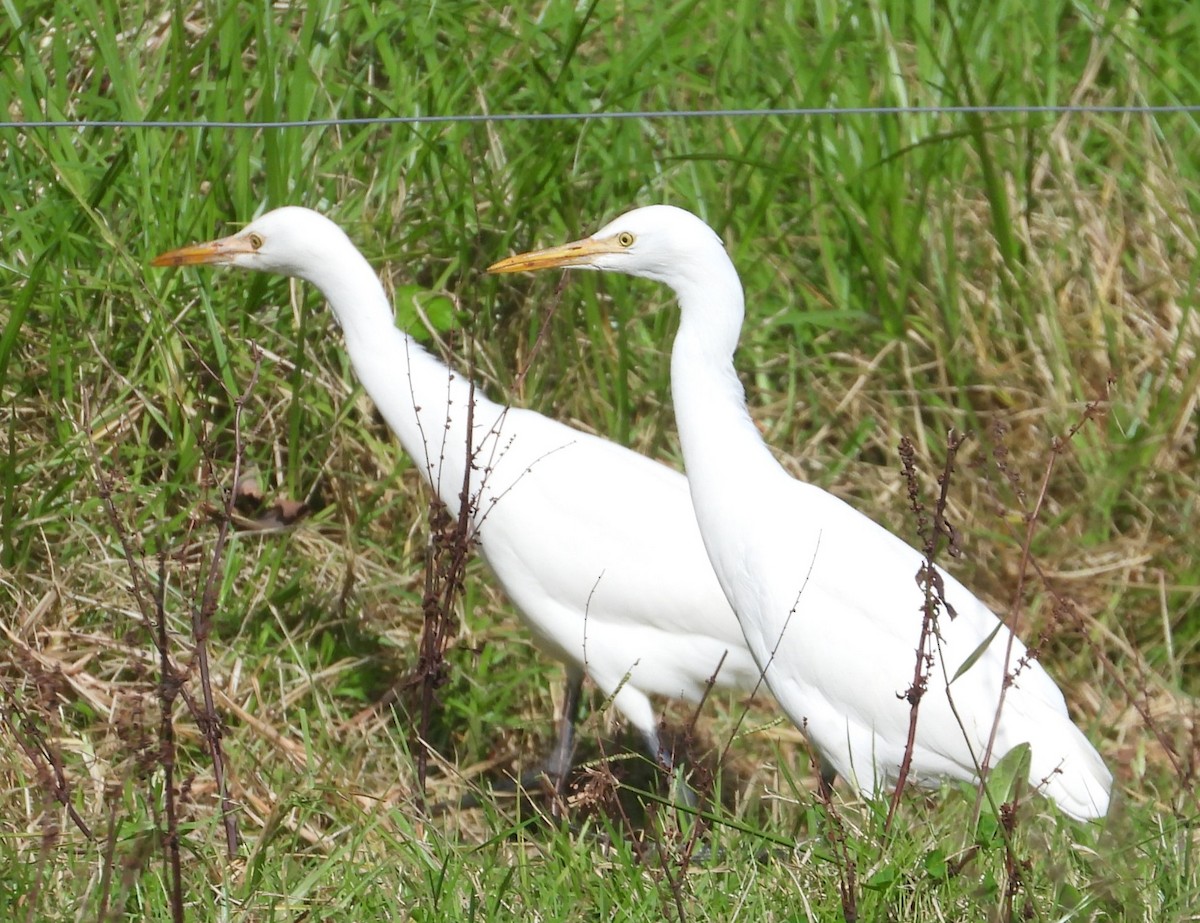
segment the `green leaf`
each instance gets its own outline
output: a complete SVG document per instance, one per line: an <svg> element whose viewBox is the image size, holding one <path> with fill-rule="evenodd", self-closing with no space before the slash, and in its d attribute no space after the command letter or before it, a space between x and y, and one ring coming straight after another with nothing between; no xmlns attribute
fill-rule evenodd
<svg viewBox="0 0 1200 923"><path fill-rule="evenodd" d="M961 664L954 674L950 681L952 683L955 681L974 665L984 653L999 632L1004 627L1004 623L998 621L996 626L992 631Z"/></svg>
<svg viewBox="0 0 1200 923"><path fill-rule="evenodd" d="M878 891L886 891L893 887L901 877L900 873L894 865L885 865L871 876L864 884L867 889Z"/></svg>
<svg viewBox="0 0 1200 923"><path fill-rule="evenodd" d="M927 875L931 878L940 881L946 880L948 876L948 866L944 850L936 848L927 852L923 858L922 863Z"/></svg>
<svg viewBox="0 0 1200 923"><path fill-rule="evenodd" d="M1031 761L1031 748L1026 742L1016 746L1006 754L993 766L989 769L986 778L986 786L996 805L1012 800L1019 787L1024 785L1029 777Z"/></svg>

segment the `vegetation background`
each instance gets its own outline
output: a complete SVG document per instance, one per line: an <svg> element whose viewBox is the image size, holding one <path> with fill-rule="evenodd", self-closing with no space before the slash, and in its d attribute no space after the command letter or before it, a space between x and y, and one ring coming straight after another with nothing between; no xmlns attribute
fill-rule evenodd
<svg viewBox="0 0 1200 923"><path fill-rule="evenodd" d="M1193 105L1200 101L1200 5L1112 0L787 2L277 3L34 0L0 5L0 119L227 121L551 113L563 120L349 124L280 128L0 127L0 423L0 918L17 920L198 919L288 920L903 919L1183 920L1200 917L1196 782L1200 682L1197 245L1200 145L1197 112L1030 112L1042 105ZM625 278L487 278L482 268L507 253L577 237L633 205L666 201L696 210L722 234L747 284L749 312L739 359L755 417L785 464L917 541L896 445L908 435L931 499L950 430L970 432L951 480L949 512L964 538L959 574L1031 637L1116 776L1116 804L1104 823L1072 824L1041 799L1017 797L1015 813L972 820L970 790L907 797L895 826L844 791L823 804L800 736L768 703L715 698L699 712L663 703L711 797L700 820L663 806L656 777L625 751L602 701L591 704L581 769L563 819L541 798L518 800L492 788L534 762L549 742L562 672L535 651L479 562L469 568L432 732L431 803L472 796L475 806L424 814L415 776L411 677L421 628L429 496L354 382L332 318L311 288L247 274L148 269L152 254L229 232L271 206L306 204L338 220L382 274L403 325L500 396L679 464L668 398L668 345L676 319L666 291ZM207 651L240 847L229 858L207 730L184 701L202 696L193 615L212 611ZM622 111L865 106L1016 106L1016 111L606 118ZM141 605L162 614L180 684L166 683ZM225 506L239 465L241 507L229 533ZM168 848L175 823L182 850L178 891Z"/></svg>

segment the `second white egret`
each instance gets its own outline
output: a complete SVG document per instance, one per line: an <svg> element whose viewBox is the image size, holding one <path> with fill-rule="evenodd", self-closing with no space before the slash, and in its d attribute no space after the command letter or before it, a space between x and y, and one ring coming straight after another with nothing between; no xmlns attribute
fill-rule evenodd
<svg viewBox="0 0 1200 923"><path fill-rule="evenodd" d="M675 291L682 313L671 362L673 403L693 502L708 555L773 695L830 766L868 796L896 782L907 744L911 707L904 697L912 681L925 595L914 580L925 559L919 552L841 500L815 486L795 480L777 463L750 417L733 359L744 317L744 290L719 236L694 214L671 206L647 206L626 213L587 238L558 247L511 257L489 268L497 273L564 267L615 271L660 281ZM941 616L928 690L920 703L909 778L921 785L934 786L943 778L976 779L998 714L993 754L998 757L1026 742L1031 748L1030 781L1074 818L1093 818L1106 814L1112 777L1098 753L1069 717L1061 690L1017 638L1006 658L1007 637L994 614L954 577L938 569L948 610Z"/></svg>

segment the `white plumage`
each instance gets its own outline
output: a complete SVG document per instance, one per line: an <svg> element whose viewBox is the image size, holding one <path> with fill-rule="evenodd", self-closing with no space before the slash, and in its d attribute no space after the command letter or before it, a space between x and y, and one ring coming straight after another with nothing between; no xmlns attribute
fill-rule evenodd
<svg viewBox="0 0 1200 923"><path fill-rule="evenodd" d="M745 312L742 284L717 234L695 215L671 206L651 206L630 211L582 241L501 261L494 272L569 267L616 271L657 280L676 292L682 314L670 365L675 413L695 510L709 557L774 696L831 767L868 796L895 783L907 740L911 705L902 697L912 683L925 594L915 580L923 555L851 507L817 487L795 480L777 463L752 421L732 362ZM947 602L958 615L939 617L940 652L919 710L910 779L932 786L944 777L975 780L991 730L1005 673L1006 630L997 631L997 617L951 575L941 572ZM1030 781L1077 819L1106 814L1112 778L1099 755L1070 719L1060 690L1037 661L1016 669L1027 648L1014 638L1009 669L1015 676L1001 710L993 761L1024 741L1031 745ZM990 635L994 638L974 664L949 685L945 683ZM952 714L951 697L964 726Z"/></svg>
<svg viewBox="0 0 1200 923"><path fill-rule="evenodd" d="M749 690L760 677L740 629L708 563L693 514L685 477L629 449L526 410L498 405L475 389L469 457L467 423L472 386L395 326L391 307L374 271L337 225L311 210L287 206L264 215L231 237L162 254L153 265L222 264L298 277L315 285L326 297L344 332L346 347L359 380L425 478L456 517L468 465L470 523L485 558L541 648L566 664L568 678L566 733L571 733L580 684L585 672L643 736L652 755L666 767L649 693L698 701L724 657L715 685ZM550 770L562 776L572 741L561 737Z"/></svg>

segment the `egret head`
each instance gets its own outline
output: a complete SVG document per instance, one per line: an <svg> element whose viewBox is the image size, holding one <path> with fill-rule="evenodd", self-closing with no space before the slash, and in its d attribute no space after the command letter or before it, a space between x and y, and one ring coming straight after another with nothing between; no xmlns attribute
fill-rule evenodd
<svg viewBox="0 0 1200 923"><path fill-rule="evenodd" d="M237 234L163 253L153 258L150 265L162 267L193 265L225 265L286 275L314 281L313 274L349 241L343 232L331 221L310 209L299 207L283 207L267 213L249 224Z"/></svg>
<svg viewBox="0 0 1200 923"><path fill-rule="evenodd" d="M726 255L720 239L708 225L687 210L668 205L653 205L632 210L611 222L589 237L559 246L509 257L490 266L487 272L504 273L560 268L579 268L619 272L663 282L675 288L680 281L691 276L691 266L707 263L718 253L723 260Z"/></svg>

